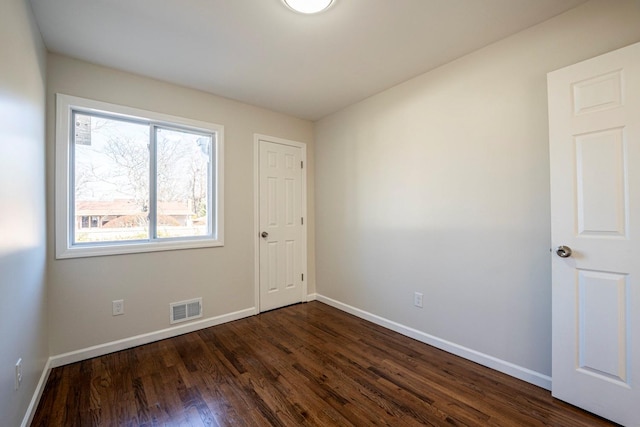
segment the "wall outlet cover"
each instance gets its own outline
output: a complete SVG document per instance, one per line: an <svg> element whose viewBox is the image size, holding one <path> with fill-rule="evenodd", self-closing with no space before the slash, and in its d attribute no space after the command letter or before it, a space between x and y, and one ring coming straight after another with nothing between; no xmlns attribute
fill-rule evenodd
<svg viewBox="0 0 640 427"><path fill-rule="evenodd" d="M423 294L418 292L415 292L414 295L414 305L417 307L422 308L423 306Z"/></svg>
<svg viewBox="0 0 640 427"><path fill-rule="evenodd" d="M124 300L115 300L113 301L112 302L112 314L113 316L122 315L124 314Z"/></svg>

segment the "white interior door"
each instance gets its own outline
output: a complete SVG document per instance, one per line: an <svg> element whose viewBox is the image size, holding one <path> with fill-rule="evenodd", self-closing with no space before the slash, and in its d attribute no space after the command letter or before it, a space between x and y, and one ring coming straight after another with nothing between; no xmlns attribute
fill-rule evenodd
<svg viewBox="0 0 640 427"><path fill-rule="evenodd" d="M305 292L304 279L306 252L304 240L304 223L303 148L297 144L259 139L259 274L260 312L304 301Z"/></svg>
<svg viewBox="0 0 640 427"><path fill-rule="evenodd" d="M640 43L549 73L548 77L550 132L552 234L553 249L552 262L553 333L552 390L555 397L627 426L640 426ZM557 246L567 246L573 251L569 257L569 251Z"/></svg>

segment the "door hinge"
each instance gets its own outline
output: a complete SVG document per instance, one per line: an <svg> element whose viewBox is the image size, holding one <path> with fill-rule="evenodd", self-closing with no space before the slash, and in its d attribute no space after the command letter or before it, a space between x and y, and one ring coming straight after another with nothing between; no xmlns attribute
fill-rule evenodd
<svg viewBox="0 0 640 427"><path fill-rule="evenodd" d="M305 218L301 217L301 225L304 225L304 219Z"/></svg>
<svg viewBox="0 0 640 427"><path fill-rule="evenodd" d="M303 165L303 161L301 161L301 168L305 167Z"/></svg>
<svg viewBox="0 0 640 427"><path fill-rule="evenodd" d="M301 274L301 280L304 281L304 274Z"/></svg>

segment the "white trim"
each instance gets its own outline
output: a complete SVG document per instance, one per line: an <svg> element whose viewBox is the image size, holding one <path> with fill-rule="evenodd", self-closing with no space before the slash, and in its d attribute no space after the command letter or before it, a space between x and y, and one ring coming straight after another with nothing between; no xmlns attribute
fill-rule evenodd
<svg viewBox="0 0 640 427"><path fill-rule="evenodd" d="M292 146L296 147L301 149L301 159L304 165L301 177L301 214L304 219L304 223L302 229L301 245L303 252L301 259L301 267L304 278L302 285L303 302L308 290L308 284L307 259L308 255L307 238L308 223L307 208L307 144L291 140L259 134L254 134L254 303L259 313L260 307L260 253L259 249L260 245L260 227L259 208L260 204L259 197L259 147L260 141L263 141Z"/></svg>
<svg viewBox="0 0 640 427"><path fill-rule="evenodd" d="M53 368L149 343L237 320L259 314L258 306L182 325L82 349L50 357L46 363L20 427L28 427L32 421L50 373ZM306 294L306 302L317 300L321 302L353 315L427 344L522 380L551 391L551 377L539 373L433 336L378 316L316 293Z"/></svg>
<svg viewBox="0 0 640 427"><path fill-rule="evenodd" d="M57 93L56 98L55 161L54 226L55 255L56 259L148 252L195 248L224 246L224 126L212 123L88 99ZM106 113L113 116L132 119L141 119L155 123L182 126L198 131L216 135L216 147L214 171L215 177L215 199L211 201L215 206L215 236L203 238L187 238L178 240L131 242L131 243L83 246L73 245L70 239L70 164L71 160L70 139L71 112L75 107L89 112Z"/></svg>
<svg viewBox="0 0 640 427"><path fill-rule="evenodd" d="M157 331L110 342L50 357L51 368L53 368L122 350L177 336L210 327L237 320L258 314L257 307L250 308L214 317L209 318L183 325L172 327Z"/></svg>
<svg viewBox="0 0 640 427"><path fill-rule="evenodd" d="M254 153L253 157L254 161L253 169L254 179L254 305L259 313L260 301L260 243L259 239L260 229L260 212L259 191L260 187L259 160L259 138L258 134L254 134Z"/></svg>
<svg viewBox="0 0 640 427"><path fill-rule="evenodd" d="M321 295L317 295L317 300L331 306L401 334L450 353L498 371L548 390L551 390L552 379L551 377L497 358L442 339L412 328L384 318L335 300Z"/></svg>
<svg viewBox="0 0 640 427"><path fill-rule="evenodd" d="M51 358L49 358L46 363L44 367L41 375L22 422L19 427L26 427L30 426L38 406L51 371L52 369L51 362Z"/></svg>
<svg viewBox="0 0 640 427"><path fill-rule="evenodd" d="M132 337L86 348L50 357L45 365L20 427L28 427L33 419L52 369L65 365L126 349L176 336L248 317L258 314L257 307L251 308L186 324Z"/></svg>

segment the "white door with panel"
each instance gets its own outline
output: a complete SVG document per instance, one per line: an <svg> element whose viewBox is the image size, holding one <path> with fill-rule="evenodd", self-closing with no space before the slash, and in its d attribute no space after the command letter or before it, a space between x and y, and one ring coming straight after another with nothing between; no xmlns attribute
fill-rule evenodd
<svg viewBox="0 0 640 427"><path fill-rule="evenodd" d="M296 303L302 302L304 297L304 265L306 250L304 241L303 194L303 149L299 146L259 139L259 148L259 272L260 312Z"/></svg>
<svg viewBox="0 0 640 427"><path fill-rule="evenodd" d="M553 327L552 392L555 397L627 426L640 426L640 43L549 73L548 78L551 174L552 256L552 305Z"/></svg>

